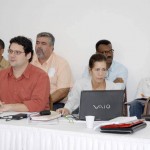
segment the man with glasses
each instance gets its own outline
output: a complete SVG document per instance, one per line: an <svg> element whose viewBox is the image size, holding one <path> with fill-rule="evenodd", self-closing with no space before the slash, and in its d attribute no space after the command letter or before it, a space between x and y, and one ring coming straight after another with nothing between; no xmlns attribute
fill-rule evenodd
<svg viewBox="0 0 150 150"><path fill-rule="evenodd" d="M8 61L3 57L3 53L4 51L5 45L3 41L3 40L0 39L0 70L4 69L10 66Z"/></svg>
<svg viewBox="0 0 150 150"><path fill-rule="evenodd" d="M27 112L27 111L32 112L43 111L41 110L49 109L49 90L50 92L49 78L47 74L42 70L30 64L31 60L32 62L33 52L32 41L27 38L22 36L18 36L11 39L8 51L8 56L11 67L0 71L0 112L10 111Z"/></svg>
<svg viewBox="0 0 150 150"><path fill-rule="evenodd" d="M101 40L97 42L95 48L96 46L96 53L100 53L105 55L107 59L107 70L108 70L107 72L106 79L110 81L112 81L117 84L121 86L122 89L125 89L126 81L127 83L128 72L125 66L113 60L114 49L113 51L112 46L112 45L110 41L106 40ZM86 68L83 74L83 77L89 77L88 68Z"/></svg>
<svg viewBox="0 0 150 150"><path fill-rule="evenodd" d="M50 33L46 32L42 32L37 35L35 48L36 54L34 58L33 59L32 64L42 69L46 72L48 73L50 80L50 90L51 88L50 94L50 98L53 104L53 110L64 107L65 99L63 98L66 98L69 92L69 91L73 84L73 80L72 73L70 67L68 63L65 59L58 55L54 52L54 44L55 40L54 36Z"/></svg>

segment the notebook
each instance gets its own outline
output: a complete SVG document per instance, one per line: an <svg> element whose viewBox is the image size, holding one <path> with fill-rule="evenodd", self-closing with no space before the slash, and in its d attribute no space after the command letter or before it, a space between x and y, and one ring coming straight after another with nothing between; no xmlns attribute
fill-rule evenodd
<svg viewBox="0 0 150 150"><path fill-rule="evenodd" d="M143 121L142 120L140 121L141 120L137 120L133 122L119 124L105 125L100 127L101 131L101 132L108 133L120 133L124 134L129 133L133 133L141 129L145 128L147 124Z"/></svg>
<svg viewBox="0 0 150 150"><path fill-rule="evenodd" d="M85 120L85 116L90 115L91 115L95 116L95 120L103 121L112 119L116 117L122 116L123 114L123 109L124 91L122 90L106 90L102 91L82 91L81 93L80 104L79 113L79 117L78 115L79 120Z"/></svg>
<svg viewBox="0 0 150 150"><path fill-rule="evenodd" d="M61 114L54 111L53 112L52 110L50 115L40 115L39 113L35 113L34 115L34 113L30 115L30 120L37 121L48 121L59 118L60 116L61 118Z"/></svg>

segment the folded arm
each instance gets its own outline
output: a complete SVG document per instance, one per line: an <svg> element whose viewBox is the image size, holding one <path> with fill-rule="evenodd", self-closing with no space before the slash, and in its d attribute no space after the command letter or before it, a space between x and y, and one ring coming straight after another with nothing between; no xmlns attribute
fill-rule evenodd
<svg viewBox="0 0 150 150"><path fill-rule="evenodd" d="M52 93L50 97L52 102L54 103L57 102L61 101L63 98L67 97L67 96L69 92L70 88L62 88L57 90L53 93Z"/></svg>
<svg viewBox="0 0 150 150"><path fill-rule="evenodd" d="M0 112L14 111L18 112L22 111L23 112L28 112L29 110L25 104L18 104L20 103L14 104L5 104L2 102L0 102L1 103L0 108Z"/></svg>
<svg viewBox="0 0 150 150"><path fill-rule="evenodd" d="M123 78L119 78L119 77L115 79L114 82L115 83L124 83L124 82Z"/></svg>
<svg viewBox="0 0 150 150"><path fill-rule="evenodd" d="M35 112L44 110L45 108L49 106L49 95L50 87L49 76L48 78L47 74L39 76L38 80L34 88L33 89L32 94L30 100L24 101L23 100L23 104L25 104L29 110L31 112Z"/></svg>

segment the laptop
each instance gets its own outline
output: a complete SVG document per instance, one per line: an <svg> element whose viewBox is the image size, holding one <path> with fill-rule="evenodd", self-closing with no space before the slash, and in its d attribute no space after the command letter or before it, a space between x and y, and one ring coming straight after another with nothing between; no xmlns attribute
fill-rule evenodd
<svg viewBox="0 0 150 150"><path fill-rule="evenodd" d="M95 120L103 121L112 119L116 117L123 116L124 95L124 90L109 90L99 91L95 91L89 90L91 91L82 91L81 94L80 103L79 114L78 119L81 120L85 120L85 116L90 115L91 115L95 116Z"/></svg>

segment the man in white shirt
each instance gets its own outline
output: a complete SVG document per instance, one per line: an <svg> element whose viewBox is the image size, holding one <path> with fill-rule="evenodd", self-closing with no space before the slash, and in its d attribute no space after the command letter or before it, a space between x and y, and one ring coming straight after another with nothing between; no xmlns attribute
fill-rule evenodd
<svg viewBox="0 0 150 150"><path fill-rule="evenodd" d="M112 45L110 41L106 40L101 40L97 42L95 47L96 49L96 53L100 53L105 55L107 59L107 67L108 71L106 77L106 79L115 83L121 86L122 89L125 89L126 84L128 76L128 71L125 66L113 60L114 49L113 51L112 46ZM83 77L89 77L89 75L88 68L86 68L83 74Z"/></svg>
<svg viewBox="0 0 150 150"><path fill-rule="evenodd" d="M139 100L142 99L148 99L146 98L150 97L150 77L148 78L149 77L142 79L139 84L137 89L136 98L135 100L130 103L130 107L129 112L130 110L130 116L138 116L136 117L140 119L142 114L143 114L145 104L145 100Z"/></svg>

